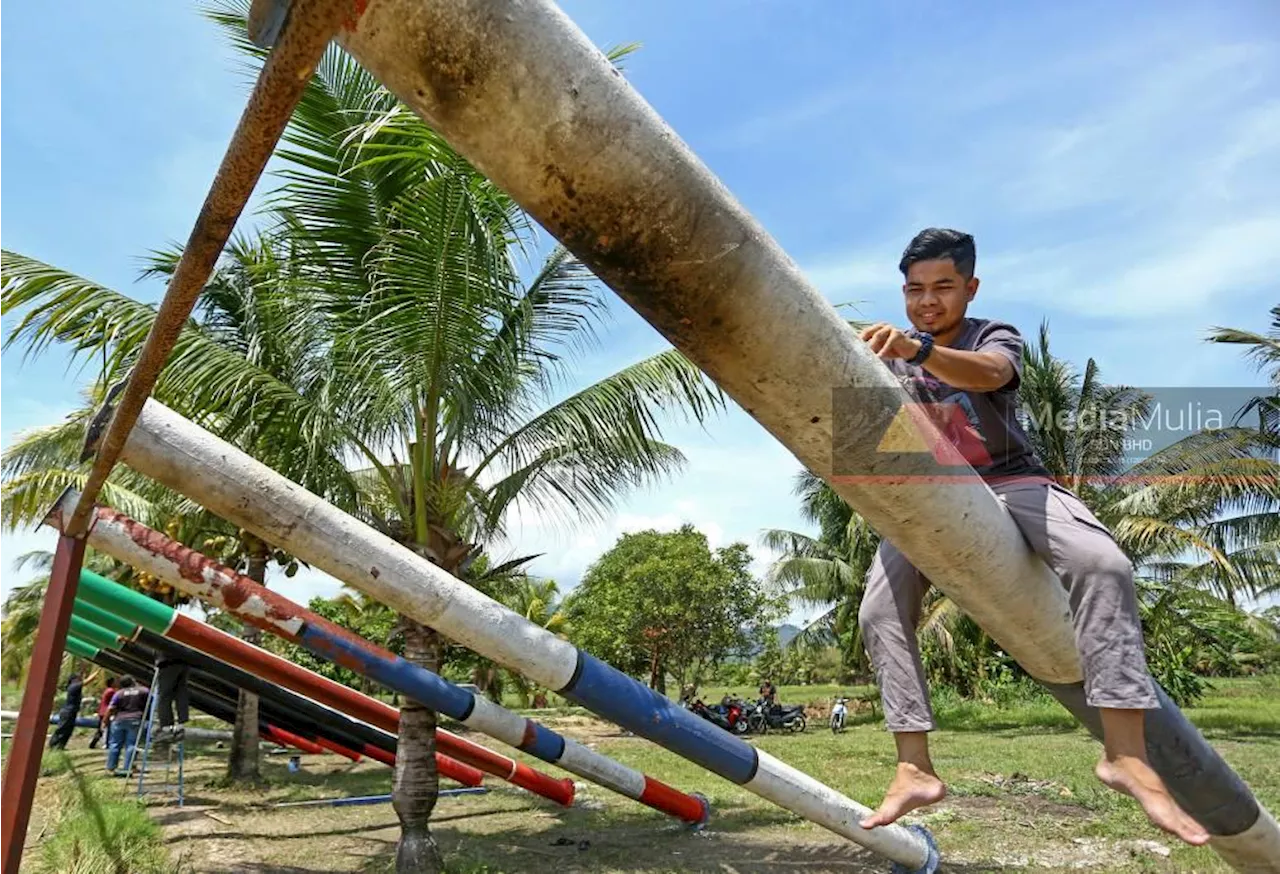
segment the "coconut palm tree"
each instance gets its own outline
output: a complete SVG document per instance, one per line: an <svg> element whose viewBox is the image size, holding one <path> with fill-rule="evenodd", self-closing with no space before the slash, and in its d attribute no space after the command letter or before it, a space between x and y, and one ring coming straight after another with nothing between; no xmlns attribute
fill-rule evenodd
<svg viewBox="0 0 1280 874"><path fill-rule="evenodd" d="M15 574L29 569L39 575L12 589L0 609L0 640L4 641L0 655L0 675L7 684L24 685L30 665L35 637L43 607L53 561L53 553L41 550L26 552L14 559L11 569ZM102 555L86 556L85 567L103 575L112 575L117 569L110 560Z"/></svg>
<svg viewBox="0 0 1280 874"><path fill-rule="evenodd" d="M561 637L567 637L571 630L568 616L564 610L557 583L550 579L540 579L522 574L506 586L504 591L497 599L529 621ZM539 686L517 672L501 668L485 660L473 669L476 677L486 679L489 685L480 687L497 700L508 690L515 692L521 707L528 707L540 696L545 696L549 690Z"/></svg>
<svg viewBox="0 0 1280 874"><path fill-rule="evenodd" d="M1260 430L1280 440L1280 304L1270 310L1271 321L1269 331L1265 335L1233 328L1218 327L1212 328L1207 339L1211 342L1246 346L1245 355L1254 361L1260 371L1266 372L1274 392L1254 398L1241 414L1256 410L1259 416Z"/></svg>
<svg viewBox="0 0 1280 874"><path fill-rule="evenodd" d="M687 360L672 350L641 360L591 386L567 392L574 355L593 342L606 309L601 288L581 265L560 248L522 277L534 236L531 224L515 205L338 48L331 47L306 90L278 151L284 184L273 192L261 245L268 266L238 286L253 299L246 313L288 313L275 330L296 339L290 355L271 360L219 333L206 312L203 325L188 326L156 392L162 398L190 395L182 409L444 569L465 578L488 545L502 542L510 511L517 505L564 520L597 520L630 491L678 469L684 457L661 439L659 419L680 414L702 421L724 405L722 397ZM9 342L67 341L82 355L104 354L122 369L136 353L152 310L81 278L6 252L4 259L5 310L22 305L30 311ZM402 712L393 797L402 832L396 858L399 871L435 870L441 864L427 825L435 802L434 713L408 701ZM441 670L441 643L433 631L403 619L404 656L433 670ZM243 48L243 9L219 15Z"/></svg>
<svg viewBox="0 0 1280 874"><path fill-rule="evenodd" d="M879 535L822 480L807 470L797 474L794 490L801 500L801 518L820 529L817 538L790 530L772 529L763 532L761 544L781 556L770 568L766 579L779 595L785 595L795 606L820 609L820 613L808 621L788 645L808 646L834 643L839 649L842 667L849 670L863 670L867 663L857 619L867 574L879 543Z"/></svg>

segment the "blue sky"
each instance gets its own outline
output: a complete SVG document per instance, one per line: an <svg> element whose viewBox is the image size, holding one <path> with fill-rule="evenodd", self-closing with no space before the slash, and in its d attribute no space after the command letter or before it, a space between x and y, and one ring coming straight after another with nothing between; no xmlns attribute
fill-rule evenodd
<svg viewBox="0 0 1280 874"><path fill-rule="evenodd" d="M863 317L902 322L897 257L911 235L928 224L959 227L976 234L983 285L971 313L1008 320L1030 335L1048 318L1056 353L1079 363L1096 357L1107 380L1145 386L1247 385L1261 382L1235 350L1202 342L1212 324L1262 330L1280 291L1280 11L1270 0L1211 4L1178 2L972 3L964 11L943 2L677 3L575 3L563 8L601 47L638 40L644 47L626 62L629 79L836 303L856 302ZM221 35L189 3L133 3L127 16L99 3L75 2L54 19L36 5L11 5L3 32L3 245L148 300L158 298L159 287L135 282L141 258L150 250L186 236L243 105L248 83ZM746 416L735 411L702 430L674 427L666 434L690 459L683 479L636 496L608 523L564 531L527 517L513 527L512 553L545 552L535 569L569 585L623 531L693 521L717 543L756 541L762 528L800 526L791 487L799 464ZM56 349L31 363L8 351L0 367L2 438L6 447L21 429L54 421L77 405L77 391L88 379ZM578 368L583 383L665 347L655 332L619 303L607 343ZM18 582L8 565L21 550L52 547L47 531L1 537L3 590ZM282 587L296 598L337 589L321 575L301 575Z"/></svg>

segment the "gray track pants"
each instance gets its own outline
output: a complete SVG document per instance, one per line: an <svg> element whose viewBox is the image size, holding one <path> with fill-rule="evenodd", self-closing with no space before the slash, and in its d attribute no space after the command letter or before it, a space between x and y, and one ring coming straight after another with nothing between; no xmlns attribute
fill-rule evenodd
<svg viewBox="0 0 1280 874"><path fill-rule="evenodd" d="M1068 591L1076 644L1081 658L1087 704L1096 707L1128 709L1159 709L1154 683L1147 671L1131 563L1107 530L1075 495L1058 485L1040 480L1015 480L990 486L1006 507L1032 549L1054 570ZM916 636L923 600L930 584L889 541L883 541L870 570L859 618L863 639L877 677L889 732L932 731L935 726Z"/></svg>

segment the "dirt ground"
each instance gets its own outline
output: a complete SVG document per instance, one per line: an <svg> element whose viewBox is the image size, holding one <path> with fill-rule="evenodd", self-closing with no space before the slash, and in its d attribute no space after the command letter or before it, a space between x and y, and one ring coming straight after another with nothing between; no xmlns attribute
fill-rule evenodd
<svg viewBox="0 0 1280 874"><path fill-rule="evenodd" d="M440 799L432 830L455 871L462 872L720 872L726 874L781 872L882 874L890 869L886 860L780 811L735 807L717 811L710 827L699 832L657 817L601 789L580 782L574 808L565 810L490 779L488 794ZM284 757L272 756L267 767L276 775L269 790L250 797L214 787L221 760L196 759L188 770L189 793L183 809L161 795L151 798L152 812L181 871L205 874L297 874L308 872L391 872L398 827L392 806L270 808L278 800L305 795L359 794L389 779L386 769L369 763L343 764L331 757L304 757L304 773L279 777ZM984 775L996 795L953 797L916 820L948 835L945 872L1171 871L1168 845L1159 841L1078 836L1090 813L1072 802L1067 787L1015 775ZM585 743L644 743L607 724L584 717L556 719L554 728Z"/></svg>

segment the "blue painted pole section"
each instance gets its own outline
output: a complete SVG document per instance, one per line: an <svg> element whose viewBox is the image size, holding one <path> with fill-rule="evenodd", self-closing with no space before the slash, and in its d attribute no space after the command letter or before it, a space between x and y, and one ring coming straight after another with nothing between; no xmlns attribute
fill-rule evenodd
<svg viewBox="0 0 1280 874"><path fill-rule="evenodd" d="M562 736L539 724L529 721L526 725L524 742L518 747L544 761L554 763L559 761L565 750L565 740Z"/></svg>
<svg viewBox="0 0 1280 874"><path fill-rule="evenodd" d="M560 693L597 714L702 766L737 784L746 784L755 776L758 765L756 748L732 735L609 665L580 650L578 668L570 682Z"/></svg>
<svg viewBox="0 0 1280 874"><path fill-rule="evenodd" d="M473 728L477 728L535 756L677 818L700 826L707 821L711 808L704 797L686 794L566 739L558 733L489 702L400 657L370 648L363 640L354 640L321 620L314 623L299 615L304 622L294 638L312 653L353 670ZM724 733L700 719L696 729Z"/></svg>
<svg viewBox="0 0 1280 874"><path fill-rule="evenodd" d="M417 666L398 656L380 657L323 628L306 623L299 635L299 641L313 653L336 663L350 668L387 687L425 704L455 720L464 721L474 708L474 695L433 673Z"/></svg>

